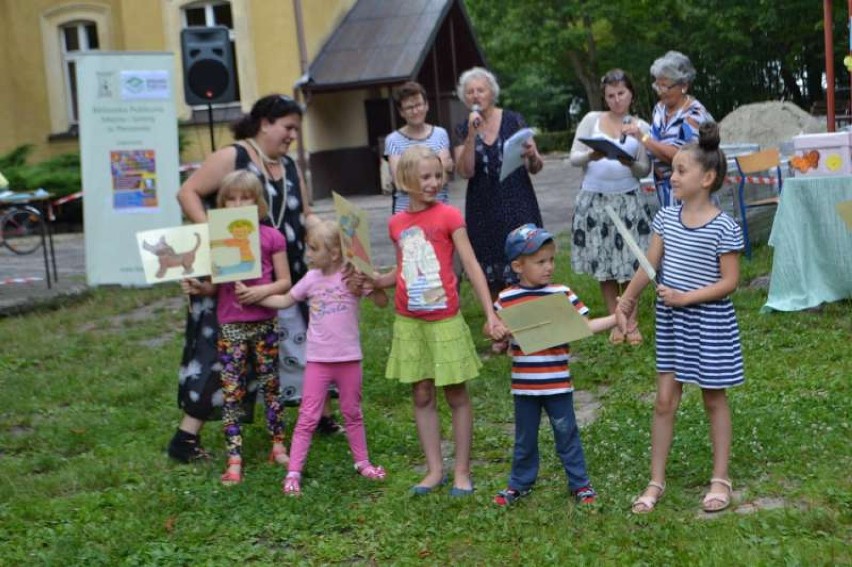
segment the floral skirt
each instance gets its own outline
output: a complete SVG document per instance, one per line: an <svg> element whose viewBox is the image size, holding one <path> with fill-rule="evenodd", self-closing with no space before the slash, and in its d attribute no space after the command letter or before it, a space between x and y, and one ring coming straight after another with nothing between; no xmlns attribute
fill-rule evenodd
<svg viewBox="0 0 852 567"><path fill-rule="evenodd" d="M571 255L572 269L577 273L587 274L599 281L615 280L621 282L630 281L638 267L638 261L627 246L604 209L607 204L616 212L641 248L646 251L650 242L652 214L650 207L636 191L615 194L581 191L576 198L572 230L572 250Z"/></svg>

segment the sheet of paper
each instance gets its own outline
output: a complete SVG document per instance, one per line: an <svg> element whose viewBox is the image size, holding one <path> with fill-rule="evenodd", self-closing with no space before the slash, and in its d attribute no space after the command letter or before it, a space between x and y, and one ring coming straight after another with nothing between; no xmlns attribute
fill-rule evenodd
<svg viewBox="0 0 852 567"><path fill-rule="evenodd" d="M365 211L337 193L333 192L334 205L340 228L341 243L344 258L354 266L359 271L366 274L371 274L375 271L372 265L371 254L369 218Z"/></svg>
<svg viewBox="0 0 852 567"><path fill-rule="evenodd" d="M631 162L635 161L635 158L618 145L607 139L603 138L584 138L582 137L577 139L592 149L603 153L607 159L617 160L619 157L630 161Z"/></svg>
<svg viewBox="0 0 852 567"><path fill-rule="evenodd" d="M532 300L498 311L498 315L510 330L524 354L529 354L592 336L592 332L585 318L579 314L565 294L551 294L546 296Z"/></svg>
<svg viewBox="0 0 852 567"><path fill-rule="evenodd" d="M514 134L503 143L503 153L501 170L500 175L500 182L504 181L510 174L523 165L523 159L521 155L524 149L524 143L534 135L534 131L530 128L523 128Z"/></svg>
<svg viewBox="0 0 852 567"><path fill-rule="evenodd" d="M136 232L136 238L146 281L151 284L210 275L210 257L208 224L194 224L175 227Z"/></svg>
<svg viewBox="0 0 852 567"><path fill-rule="evenodd" d="M643 251L636 242L632 235L612 208L606 204L605 210L615 225L625 242L633 253L637 258L641 266L646 272L651 281L656 281L657 272L645 255Z"/></svg>
<svg viewBox="0 0 852 567"><path fill-rule="evenodd" d="M258 213L255 205L247 207L214 209L208 212L211 255L211 282L218 283L259 278L262 273Z"/></svg>
<svg viewBox="0 0 852 567"><path fill-rule="evenodd" d="M848 200L836 204L836 208L840 216L846 224L848 230L852 231L852 200Z"/></svg>

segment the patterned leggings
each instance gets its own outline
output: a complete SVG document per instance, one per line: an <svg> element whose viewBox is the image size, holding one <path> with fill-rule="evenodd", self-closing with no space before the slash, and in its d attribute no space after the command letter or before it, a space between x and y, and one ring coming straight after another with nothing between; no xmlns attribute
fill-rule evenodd
<svg viewBox="0 0 852 567"><path fill-rule="evenodd" d="M283 409L279 400L279 382L277 365L278 351L278 335L274 320L265 321L221 324L217 343L219 358L222 367L220 376L224 399L223 408L223 425L228 455L240 457L242 442L240 422L241 401L246 394L245 376L252 354L254 367L265 401L267 429L272 437L273 443L284 443L284 430L282 420Z"/></svg>

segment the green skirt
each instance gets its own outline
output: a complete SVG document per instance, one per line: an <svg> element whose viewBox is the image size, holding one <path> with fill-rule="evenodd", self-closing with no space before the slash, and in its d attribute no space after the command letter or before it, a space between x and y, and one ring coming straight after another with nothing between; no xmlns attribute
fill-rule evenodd
<svg viewBox="0 0 852 567"><path fill-rule="evenodd" d="M450 318L438 321L428 321L397 315L394 322L392 346L387 365L386 378L398 380L404 383L413 383L428 379L434 380L435 385L439 387L463 383L478 376L482 364L478 356L468 326L460 313Z"/></svg>

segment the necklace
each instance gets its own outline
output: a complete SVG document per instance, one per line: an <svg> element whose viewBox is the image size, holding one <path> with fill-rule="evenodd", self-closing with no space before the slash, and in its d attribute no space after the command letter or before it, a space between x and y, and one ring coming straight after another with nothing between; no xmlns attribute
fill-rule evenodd
<svg viewBox="0 0 852 567"><path fill-rule="evenodd" d="M666 112L667 117L670 118L676 115L685 108L689 104L691 99L690 95L686 95L683 101L676 107L670 111L668 109Z"/></svg>
<svg viewBox="0 0 852 567"><path fill-rule="evenodd" d="M246 138L245 142L252 147L260 159L262 173L264 177L265 186L268 196L268 209L267 216L276 229L280 230L287 204L287 197L288 191L286 175L286 168L282 157L277 160L269 158L252 138ZM278 192L272 184L273 180L267 168L268 164L280 165L282 173L281 180L283 196L282 194L281 206L278 213L277 218L273 217L272 209L273 197L277 196Z"/></svg>
<svg viewBox="0 0 852 567"><path fill-rule="evenodd" d="M262 162L272 164L278 164L279 160L273 159L266 155L257 143L253 138L246 138L246 142L253 148L262 161Z"/></svg>

